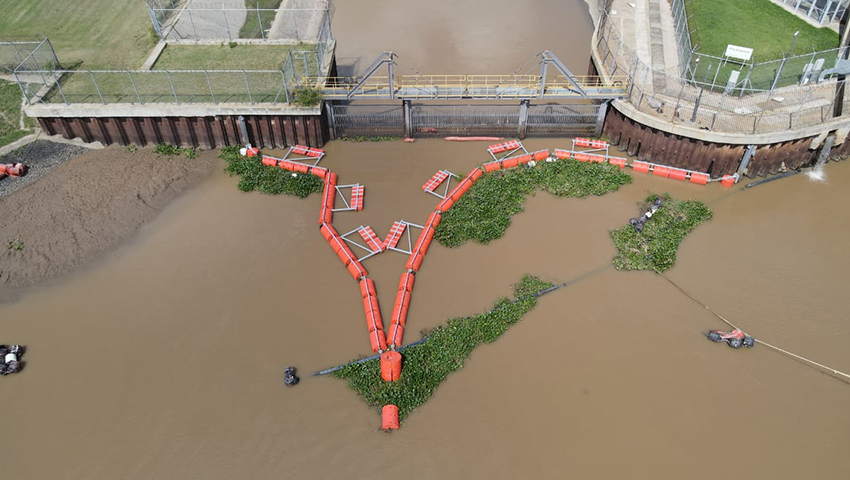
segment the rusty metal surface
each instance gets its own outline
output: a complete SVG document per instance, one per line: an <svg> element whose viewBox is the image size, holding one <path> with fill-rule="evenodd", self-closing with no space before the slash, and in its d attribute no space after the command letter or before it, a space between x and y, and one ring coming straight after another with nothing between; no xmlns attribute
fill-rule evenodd
<svg viewBox="0 0 850 480"><path fill-rule="evenodd" d="M161 143L210 149L247 143L241 136L237 116L217 116L213 117L88 117L74 118L42 117L38 119L42 129L50 135L60 134L66 138L80 138L87 142L98 141L106 145L113 144L142 146ZM328 139L329 133L325 119L319 115L281 116L245 116L250 143L261 148L276 148L297 144L320 148Z"/></svg>
<svg viewBox="0 0 850 480"><path fill-rule="evenodd" d="M668 133L648 127L630 119L615 109L610 109L605 119L604 132L611 142L629 154L654 163L705 172L717 177L736 173L744 154L745 146L712 143ZM819 151L808 149L813 138L805 138L767 145L757 145L757 150L747 169L747 176L752 178L765 176L812 165L816 160ZM845 142L831 151L830 158L836 160L847 156L850 151L850 142Z"/></svg>

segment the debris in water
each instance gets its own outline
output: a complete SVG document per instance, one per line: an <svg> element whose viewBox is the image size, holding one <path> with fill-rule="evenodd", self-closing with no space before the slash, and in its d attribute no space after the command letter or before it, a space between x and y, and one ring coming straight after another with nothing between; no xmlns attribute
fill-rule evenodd
<svg viewBox="0 0 850 480"><path fill-rule="evenodd" d="M295 373L295 367L287 366L284 371L284 384L287 386L293 386L299 383L300 379Z"/></svg>

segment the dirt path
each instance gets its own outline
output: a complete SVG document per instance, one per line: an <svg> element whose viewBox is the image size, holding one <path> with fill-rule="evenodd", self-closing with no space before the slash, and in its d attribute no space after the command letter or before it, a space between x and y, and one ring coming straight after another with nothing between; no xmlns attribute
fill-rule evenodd
<svg viewBox="0 0 850 480"><path fill-rule="evenodd" d="M198 158L158 156L148 149L129 152L122 148L108 148L87 152L56 167L38 181L0 199L0 211L16 213L0 217L0 294L11 289L35 284L43 279L62 274L104 252L134 232L139 226L153 218L170 201L208 175L214 166L215 152L200 152ZM15 243L21 249L11 248L14 239Z"/></svg>

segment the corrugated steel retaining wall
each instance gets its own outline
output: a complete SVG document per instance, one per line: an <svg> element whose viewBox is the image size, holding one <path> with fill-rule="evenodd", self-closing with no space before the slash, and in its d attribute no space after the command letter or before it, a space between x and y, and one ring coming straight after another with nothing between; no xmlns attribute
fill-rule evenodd
<svg viewBox="0 0 850 480"><path fill-rule="evenodd" d="M80 118L38 117L41 128L50 135L60 134L67 139L78 137L87 142L98 141L106 145L117 143L124 146L132 144L140 146L161 143L210 149L247 143L242 139L236 114L204 117L86 117ZM297 144L320 148L328 139L329 135L325 118L319 115L243 115L251 144L261 148L277 148Z"/></svg>

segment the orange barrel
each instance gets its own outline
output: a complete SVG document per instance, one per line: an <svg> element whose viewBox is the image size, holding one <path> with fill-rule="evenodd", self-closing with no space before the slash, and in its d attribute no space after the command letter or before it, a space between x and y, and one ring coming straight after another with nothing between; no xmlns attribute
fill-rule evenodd
<svg viewBox="0 0 850 480"><path fill-rule="evenodd" d="M518 164L525 164L529 162L533 159L532 155L523 155L519 157L517 157L517 160Z"/></svg>
<svg viewBox="0 0 850 480"><path fill-rule="evenodd" d="M687 176L687 172L683 170L675 169L670 169L669 174L669 178L682 181L686 180Z"/></svg>
<svg viewBox="0 0 850 480"><path fill-rule="evenodd" d="M590 160L590 155L588 154L576 152L575 154L574 152L574 158L581 162L586 162Z"/></svg>
<svg viewBox="0 0 850 480"><path fill-rule="evenodd" d="M328 174L326 177L326 183L332 184L330 185L334 187L337 185L337 181L338 177L336 173L331 171L330 170Z"/></svg>
<svg viewBox="0 0 850 480"><path fill-rule="evenodd" d="M340 251L343 250L344 246L340 237L336 236L335 236L328 240L328 241L331 247L334 252L335 253L339 254Z"/></svg>
<svg viewBox="0 0 850 480"><path fill-rule="evenodd" d="M327 169L320 167L311 167L310 169L310 173L318 177L323 179L325 178L327 173Z"/></svg>
<svg viewBox="0 0 850 480"><path fill-rule="evenodd" d="M322 235L326 240L326 241L330 242L333 237L337 236L337 233L334 228L330 225L323 225L319 228Z"/></svg>
<svg viewBox="0 0 850 480"><path fill-rule="evenodd" d="M500 163L497 161L492 161L494 162L490 162L483 164L484 172L488 173L491 172L498 170L501 168Z"/></svg>
<svg viewBox="0 0 850 480"><path fill-rule="evenodd" d="M309 169L309 167L310 166L299 163L293 163L292 168L295 172L302 173L308 173Z"/></svg>
<svg viewBox="0 0 850 480"><path fill-rule="evenodd" d="M337 250L335 248L335 252L346 267L350 265L354 259L353 255L350 252L348 248L343 245ZM339 239L336 240L339 241Z"/></svg>
<svg viewBox="0 0 850 480"><path fill-rule="evenodd" d="M437 212L434 212L429 216L428 221L428 226L435 229L440 222L441 218L441 214ZM467 189L469 188L468 186Z"/></svg>
<svg viewBox="0 0 850 480"><path fill-rule="evenodd" d="M634 161L632 165L634 171L641 173L647 173L649 172L650 164L643 162L638 161Z"/></svg>
<svg viewBox="0 0 850 480"><path fill-rule="evenodd" d="M388 345L392 345L397 347L401 347L402 345L404 330L404 326L400 324L393 324L390 328L389 332L387 337Z"/></svg>
<svg viewBox="0 0 850 480"><path fill-rule="evenodd" d="M399 291L404 290L411 292L413 288L415 279L415 275L409 272L404 272L401 276L400 282L398 288Z"/></svg>
<svg viewBox="0 0 850 480"><path fill-rule="evenodd" d="M385 334L383 330L376 330L370 333L369 336L372 350L375 354L380 350L386 350L387 348L386 338Z"/></svg>
<svg viewBox="0 0 850 480"><path fill-rule="evenodd" d="M282 169L289 170L293 170L293 163L285 160L281 160L277 162L277 166Z"/></svg>
<svg viewBox="0 0 850 480"><path fill-rule="evenodd" d="M517 158L509 158L511 159L503 160L501 164L504 169L512 168L518 166L519 163Z"/></svg>
<svg viewBox="0 0 850 480"><path fill-rule="evenodd" d="M398 292L394 304L393 315L391 318L391 322L406 325L406 318L412 296L410 291L409 292L403 290Z"/></svg>
<svg viewBox="0 0 850 480"><path fill-rule="evenodd" d="M422 244L419 249L420 256L424 257L429 247L432 242L435 231L433 228L429 228L426 232L426 235Z"/></svg>
<svg viewBox="0 0 850 480"><path fill-rule="evenodd" d="M658 176L664 177L668 177L670 172L670 168L657 165L653 167L653 175Z"/></svg>
<svg viewBox="0 0 850 480"><path fill-rule="evenodd" d="M418 267L414 269L413 266L417 258L421 257L419 253L418 249L413 251L405 265L405 268L409 270L414 270L414 271L418 270ZM419 263L421 266L421 261Z"/></svg>
<svg viewBox="0 0 850 480"><path fill-rule="evenodd" d="M692 172L689 179L690 182L702 185L706 185L709 179L709 175L708 174Z"/></svg>
<svg viewBox="0 0 850 480"><path fill-rule="evenodd" d="M605 158L604 156L596 155L590 155L589 157L590 161L598 163L605 163Z"/></svg>
<svg viewBox="0 0 850 480"><path fill-rule="evenodd" d="M570 151L562 150L555 150L555 154L556 158L561 159L566 159L571 157L571 153Z"/></svg>
<svg viewBox="0 0 850 480"><path fill-rule="evenodd" d="M374 282L372 279L361 279L360 284L361 294L364 299L370 296L376 296L376 292Z"/></svg>
<svg viewBox="0 0 850 480"><path fill-rule="evenodd" d="M723 176L721 180L721 184L726 187L730 187L734 185L736 181L735 177L733 176L725 175L727 176Z"/></svg>
<svg viewBox="0 0 850 480"><path fill-rule="evenodd" d="M437 205L436 210L442 212L449 210L453 205L455 201L450 197L448 197L443 200Z"/></svg>
<svg viewBox="0 0 850 480"><path fill-rule="evenodd" d="M273 167L277 165L277 159L271 157L263 156L261 161L263 165L267 166L271 166Z"/></svg>
<svg viewBox="0 0 850 480"><path fill-rule="evenodd" d="M246 150L246 156L250 158L250 157L254 157L258 155L259 151L257 148L249 148L247 149Z"/></svg>
<svg viewBox="0 0 850 480"><path fill-rule="evenodd" d="M550 155L548 150L542 150L544 151L535 152L532 156L534 161L542 161L548 158Z"/></svg>
<svg viewBox="0 0 850 480"><path fill-rule="evenodd" d="M613 157L609 158L609 163L613 165L617 166L622 169L626 166L626 160L621 158L618 158Z"/></svg>
<svg viewBox="0 0 850 480"><path fill-rule="evenodd" d="M386 351L380 357L381 378L386 381L394 381L398 380L401 373L401 367L402 357L400 353L395 351Z"/></svg>
<svg viewBox="0 0 850 480"><path fill-rule="evenodd" d="M346 266L349 272L355 280L359 280L360 278L368 275L368 272L366 270L358 260L354 259Z"/></svg>
<svg viewBox="0 0 850 480"><path fill-rule="evenodd" d="M420 254L411 260L409 269L415 271L413 272L418 272L424 259L424 255Z"/></svg>
<svg viewBox="0 0 850 480"><path fill-rule="evenodd" d="M382 410L382 430L395 430L399 429L398 411L398 407L394 405L385 405Z"/></svg>
<svg viewBox="0 0 850 480"><path fill-rule="evenodd" d="M574 140L576 146L589 147L591 142L591 140L587 138L585 138L579 137Z"/></svg>
<svg viewBox="0 0 850 480"><path fill-rule="evenodd" d="M377 306L377 300L372 301L371 299L363 299L363 305L367 323L367 328L370 333L374 332L376 330L383 330L383 322L380 313L380 311Z"/></svg>
<svg viewBox="0 0 850 480"><path fill-rule="evenodd" d="M476 167L476 168L469 173L468 177L473 182L480 178L483 174L484 173L481 169Z"/></svg>

